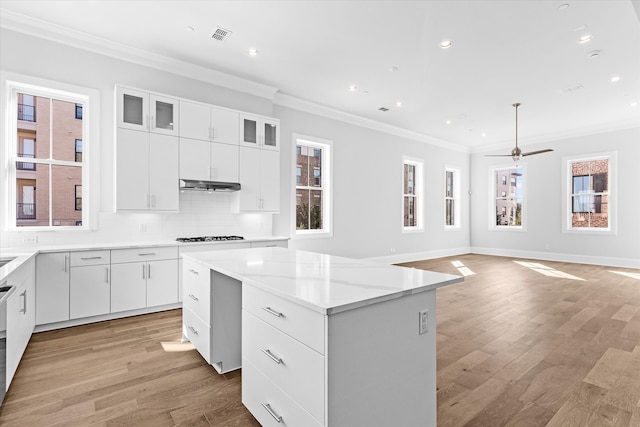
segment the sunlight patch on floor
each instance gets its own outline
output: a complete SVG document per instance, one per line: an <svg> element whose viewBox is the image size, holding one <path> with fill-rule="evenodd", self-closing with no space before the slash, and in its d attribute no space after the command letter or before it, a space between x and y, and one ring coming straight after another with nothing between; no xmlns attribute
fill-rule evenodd
<svg viewBox="0 0 640 427"><path fill-rule="evenodd" d="M608 270L609 272L621 275L635 279L640 280L640 273L625 272L621 271L616 271Z"/></svg>
<svg viewBox="0 0 640 427"><path fill-rule="evenodd" d="M161 342L162 347L165 352L183 352L188 351L195 350L194 345L190 342L183 342L177 341L179 342Z"/></svg>
<svg viewBox="0 0 640 427"><path fill-rule="evenodd" d="M452 261L452 265L457 269L460 274L466 277L466 276L475 275L476 273L471 270L467 267L460 261Z"/></svg>
<svg viewBox="0 0 640 427"><path fill-rule="evenodd" d="M564 278L574 280L584 281L587 279L583 279L547 266L543 264L539 263L530 262L514 261L516 263L546 276L551 277Z"/></svg>

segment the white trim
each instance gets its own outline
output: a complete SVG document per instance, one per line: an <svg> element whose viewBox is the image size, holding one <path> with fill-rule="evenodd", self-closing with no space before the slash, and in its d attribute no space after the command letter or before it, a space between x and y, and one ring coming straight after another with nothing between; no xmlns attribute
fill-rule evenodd
<svg viewBox="0 0 640 427"><path fill-rule="evenodd" d="M292 159L291 164L295 166L289 171L292 175L291 194L291 235L293 239L305 239L328 238L333 237L333 172L333 141L301 134L292 133ZM296 194L297 182L296 178L297 158L296 160L298 140L305 145L319 148L323 150L324 161L322 165L322 175L321 173L323 196L323 230L296 230Z"/></svg>
<svg viewBox="0 0 640 427"><path fill-rule="evenodd" d="M493 248L471 247L471 253L476 254L520 258L561 262L566 262L582 264L599 265L626 268L640 268L640 260L631 258L622 258L582 255L563 253L555 253Z"/></svg>
<svg viewBox="0 0 640 427"><path fill-rule="evenodd" d="M527 232L527 222L528 218L527 211L527 184L528 180L527 171L527 163L515 162L513 164L501 165L493 165L489 166L489 190L488 217L489 231L506 231ZM522 170L522 209L521 213L522 217L522 226L502 226L496 225L496 193L497 189L495 176L498 171L518 168Z"/></svg>
<svg viewBox="0 0 640 427"><path fill-rule="evenodd" d="M617 196L618 192L617 171L617 151L601 152L590 154L571 156L566 156L562 158L562 178L564 183L562 186L562 233L570 234L591 235L617 235ZM570 212L572 212L572 203L571 199L572 189L572 183L570 179L569 162L573 163L582 161L601 160L608 159L608 214L609 228L575 228L570 225L571 221Z"/></svg>
<svg viewBox="0 0 640 427"><path fill-rule="evenodd" d="M371 261L386 264L395 264L402 263L432 259L469 254L471 251L471 247L463 247L459 248L455 248L439 250L427 251L393 255L387 256L364 258L363 260Z"/></svg>

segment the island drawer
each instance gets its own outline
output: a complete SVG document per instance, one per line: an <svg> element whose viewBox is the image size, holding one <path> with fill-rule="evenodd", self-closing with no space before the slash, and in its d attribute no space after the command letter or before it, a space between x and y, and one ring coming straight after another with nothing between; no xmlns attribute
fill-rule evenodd
<svg viewBox="0 0 640 427"><path fill-rule="evenodd" d="M178 250L177 245L173 247L148 247L138 248L116 249L111 250L111 263L123 263L158 260L177 259L178 257Z"/></svg>
<svg viewBox="0 0 640 427"><path fill-rule="evenodd" d="M318 420L324 421L324 382L325 360L322 355L249 313L243 309L242 322L242 357L249 361L278 387L286 391L293 399Z"/></svg>
<svg viewBox="0 0 640 427"><path fill-rule="evenodd" d="M93 251L70 252L70 266L73 267L95 265L101 265L110 264L110 250L97 250Z"/></svg>
<svg viewBox="0 0 640 427"><path fill-rule="evenodd" d="M263 427L290 426L320 427L324 424L318 422L315 418L293 400L259 371L252 363L243 358L242 365L242 402L256 418Z"/></svg>
<svg viewBox="0 0 640 427"><path fill-rule="evenodd" d="M183 307L191 310L203 321L207 324L211 324L211 301L210 270L204 268L198 264L185 262L184 266L183 293Z"/></svg>
<svg viewBox="0 0 640 427"><path fill-rule="evenodd" d="M325 354L325 316L280 297L249 285L243 285L242 307L255 316L303 343L321 354Z"/></svg>
<svg viewBox="0 0 640 427"><path fill-rule="evenodd" d="M189 309L183 309L183 332L200 353L207 363L211 364L211 330L209 326L204 323Z"/></svg>

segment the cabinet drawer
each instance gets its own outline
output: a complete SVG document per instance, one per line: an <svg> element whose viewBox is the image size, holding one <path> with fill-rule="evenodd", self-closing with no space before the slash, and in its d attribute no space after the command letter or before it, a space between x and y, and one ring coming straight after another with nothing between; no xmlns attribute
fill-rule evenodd
<svg viewBox="0 0 640 427"><path fill-rule="evenodd" d="M207 363L211 364L211 329L199 319L191 310L183 309L183 332L196 348L207 362Z"/></svg>
<svg viewBox="0 0 640 427"><path fill-rule="evenodd" d="M265 291L249 285L243 285L243 308L257 317L312 348L322 354L325 354L325 316Z"/></svg>
<svg viewBox="0 0 640 427"><path fill-rule="evenodd" d="M242 324L242 357L251 363L267 377L278 387L286 391L293 399L318 420L324 422L324 383L325 361L324 357L315 351L266 323L244 310L243 309Z"/></svg>
<svg viewBox="0 0 640 427"><path fill-rule="evenodd" d="M288 246L288 241L284 240L275 240L271 241L264 241L252 242L250 243L251 247L252 248L273 247L280 247L287 248Z"/></svg>
<svg viewBox="0 0 640 427"><path fill-rule="evenodd" d="M158 260L174 259L178 259L178 249L176 245L175 247L146 247L142 248L120 249L111 250L111 263L121 263Z"/></svg>
<svg viewBox="0 0 640 427"><path fill-rule="evenodd" d="M242 379L242 402L250 411L263 427L290 426L320 427L323 425L276 386L247 360L243 358ZM274 417L282 417L279 421ZM269 409L265 407L267 404Z"/></svg>
<svg viewBox="0 0 640 427"><path fill-rule="evenodd" d="M99 265L110 264L110 250L98 250L94 251L70 252L70 266L72 267L94 265Z"/></svg>
<svg viewBox="0 0 640 427"><path fill-rule="evenodd" d="M191 310L203 320L207 324L211 324L211 297L210 270L206 267L194 262L188 260L184 260L183 269L183 306Z"/></svg>

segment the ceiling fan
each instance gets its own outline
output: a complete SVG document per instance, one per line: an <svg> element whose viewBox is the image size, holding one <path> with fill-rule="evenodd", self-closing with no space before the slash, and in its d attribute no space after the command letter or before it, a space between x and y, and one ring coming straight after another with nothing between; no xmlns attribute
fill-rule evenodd
<svg viewBox="0 0 640 427"><path fill-rule="evenodd" d="M527 156L549 152L553 151L553 149L546 149L529 152L523 153L521 149L518 146L518 107L522 104L518 103L514 103L516 104L512 104L516 110L516 129L515 142L516 144L510 154L489 154L485 156L512 157L513 161L518 161L522 157Z"/></svg>

